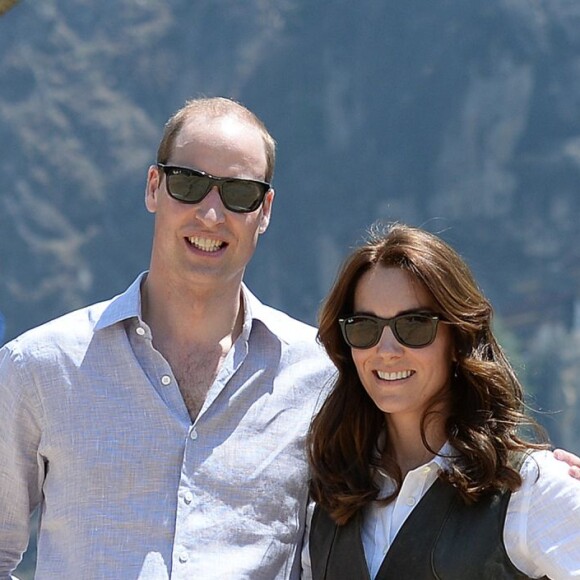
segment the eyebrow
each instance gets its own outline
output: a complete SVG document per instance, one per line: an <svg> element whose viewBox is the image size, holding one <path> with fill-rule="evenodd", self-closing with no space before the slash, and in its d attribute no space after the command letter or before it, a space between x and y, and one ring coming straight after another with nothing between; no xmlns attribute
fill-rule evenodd
<svg viewBox="0 0 580 580"><path fill-rule="evenodd" d="M398 312L398 313L388 318L393 318L404 315L411 314L424 314L431 315L438 314L434 310L427 307L417 307L419 308L414 308ZM381 318L376 313L368 311L358 311L358 310L354 312L354 315L366 315L373 316Z"/></svg>

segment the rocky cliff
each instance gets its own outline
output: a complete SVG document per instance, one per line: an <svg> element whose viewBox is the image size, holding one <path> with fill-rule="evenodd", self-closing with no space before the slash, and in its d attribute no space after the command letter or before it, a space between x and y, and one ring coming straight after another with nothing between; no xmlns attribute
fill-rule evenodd
<svg viewBox="0 0 580 580"><path fill-rule="evenodd" d="M463 0L384 2L380 0L311 2L304 0L177 0L41 1L22 0L0 18L0 308L6 319L5 339L61 313L119 292L147 265L152 225L142 201L147 165L152 162L164 120L190 96L222 94L239 99L263 118L279 143L274 217L247 277L259 297L311 322L341 258L374 219L401 220L439 232L466 256L520 349L539 391L546 387L533 364L557 335L568 350L577 320L580 267L580 197L577 191L580 174L580 4L563 0L490 0L482 4ZM547 378L557 390L565 381L574 397L578 379L561 377L562 368L571 368L574 351L563 364L560 351Z"/></svg>

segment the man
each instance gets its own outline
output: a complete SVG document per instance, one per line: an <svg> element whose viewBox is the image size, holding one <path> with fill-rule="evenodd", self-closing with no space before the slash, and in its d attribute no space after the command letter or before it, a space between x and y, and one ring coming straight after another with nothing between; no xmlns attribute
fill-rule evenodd
<svg viewBox="0 0 580 580"><path fill-rule="evenodd" d="M191 101L167 123L156 163L148 169L145 202L155 221L150 269L118 297L65 316L24 334L0 350L0 579L9 578L27 545L29 512L40 505L40 519L36 578L141 579L253 579L298 578L307 493L307 467L304 450L305 432L333 371L315 340L315 329L261 304L243 284L244 271L270 221L275 191L270 187L275 157L274 141L253 113L229 99L213 98Z"/></svg>

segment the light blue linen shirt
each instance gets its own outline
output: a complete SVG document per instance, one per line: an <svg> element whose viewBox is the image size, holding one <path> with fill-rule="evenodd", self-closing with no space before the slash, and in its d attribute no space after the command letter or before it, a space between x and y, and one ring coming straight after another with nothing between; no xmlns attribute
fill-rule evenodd
<svg viewBox="0 0 580 580"><path fill-rule="evenodd" d="M122 294L108 301L74 312L27 332L0 349L0 579L9 578L27 545L29 513L38 505L42 506L38 543L37 578L142 579L298 579L307 500L308 472L304 440L311 419L327 391L334 369L315 340L315 329L262 304L244 287L244 330L226 358L196 421L192 423L169 364L152 346L150 330L140 317L140 284L143 274Z"/></svg>

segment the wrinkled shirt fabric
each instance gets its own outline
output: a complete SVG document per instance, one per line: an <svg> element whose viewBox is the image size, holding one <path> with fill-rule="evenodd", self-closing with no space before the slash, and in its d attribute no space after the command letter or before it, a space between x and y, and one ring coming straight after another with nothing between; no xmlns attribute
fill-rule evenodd
<svg viewBox="0 0 580 580"><path fill-rule="evenodd" d="M308 471L305 453L305 435L313 415L323 399L335 371L315 340L315 329L262 304L244 287L244 329L227 356L195 422L191 420L169 364L153 346L150 330L140 317L140 276L123 295L66 315L22 335L0 349L0 579L7 580L27 547L29 515L39 505L40 515L36 580L59 578L182 580L192 578L265 580L298 578L306 509Z"/></svg>

